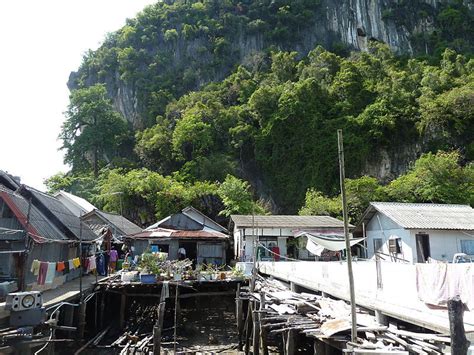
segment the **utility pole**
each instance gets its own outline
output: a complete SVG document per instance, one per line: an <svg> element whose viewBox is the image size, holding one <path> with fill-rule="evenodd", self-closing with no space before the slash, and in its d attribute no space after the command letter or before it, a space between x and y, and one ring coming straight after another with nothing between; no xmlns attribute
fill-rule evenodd
<svg viewBox="0 0 474 355"><path fill-rule="evenodd" d="M356 311L355 295L354 286L354 282L352 268L352 260L348 226L348 222L347 203L345 191L345 176L344 157L343 138L342 129L337 129L338 143L339 164L340 170L340 184L343 209L344 233L345 237L347 261L349 284L350 291L351 311L351 320L352 324L351 333L351 339L352 343L357 343L357 334Z"/></svg>

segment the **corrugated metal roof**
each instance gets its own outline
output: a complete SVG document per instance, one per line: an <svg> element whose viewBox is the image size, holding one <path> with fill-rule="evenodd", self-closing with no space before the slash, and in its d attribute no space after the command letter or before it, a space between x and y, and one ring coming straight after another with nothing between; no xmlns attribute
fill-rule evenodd
<svg viewBox="0 0 474 355"><path fill-rule="evenodd" d="M25 190L29 192L33 195L33 204L37 207L41 208L38 204L38 202L58 220L69 232L73 234L71 237L79 238L81 234L83 240L88 241L96 239L96 236L88 226L81 222L80 219L75 215L60 201L56 198L30 187L23 185ZM68 231L64 231L67 235ZM82 231L81 228L81 223L82 223ZM59 225L58 228L62 228Z"/></svg>
<svg viewBox="0 0 474 355"><path fill-rule="evenodd" d="M62 190L61 190L55 194L54 197L57 197L56 198L61 195L65 198L69 199L72 202L78 206L83 212L83 214L85 214L92 211L97 208L86 200L80 197L67 192Z"/></svg>
<svg viewBox="0 0 474 355"><path fill-rule="evenodd" d="M29 232L44 238L54 240L66 240L69 238L63 233L52 223L46 217L37 207L32 204L30 209L29 228ZM22 196L0 185L0 196L7 204L21 224L26 228L26 222L28 214L28 208L29 202Z"/></svg>
<svg viewBox="0 0 474 355"><path fill-rule="evenodd" d="M254 217L251 215L231 215L231 219L237 228L252 228L253 225L256 228L335 228L345 227L343 221L337 219L329 216L310 216L288 215L255 215Z"/></svg>
<svg viewBox="0 0 474 355"><path fill-rule="evenodd" d="M402 227L408 229L425 229L474 230L474 209L467 205L441 204L409 203L379 202L371 202L370 205L378 211L386 216Z"/></svg>
<svg viewBox="0 0 474 355"><path fill-rule="evenodd" d="M143 228L141 228L121 215L110 213L98 210L95 210L83 216L83 220L87 221L87 217L94 214L105 222L102 224L100 229L98 228L99 224L93 227L92 228L96 231L101 229L106 226L110 226L114 228L119 231L122 236L125 235L135 234L141 232Z"/></svg>

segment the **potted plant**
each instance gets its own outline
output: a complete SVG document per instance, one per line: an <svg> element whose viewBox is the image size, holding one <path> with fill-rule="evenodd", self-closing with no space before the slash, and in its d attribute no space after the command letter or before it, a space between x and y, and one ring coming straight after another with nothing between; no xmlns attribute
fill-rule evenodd
<svg viewBox="0 0 474 355"><path fill-rule="evenodd" d="M243 280L245 277L244 273L237 265L233 267L232 266L231 272L232 278L235 280Z"/></svg>
<svg viewBox="0 0 474 355"><path fill-rule="evenodd" d="M162 271L158 263L158 261L155 255L151 253L144 253L141 257L139 264L140 272L140 281L143 283L156 283L157 277L159 277Z"/></svg>

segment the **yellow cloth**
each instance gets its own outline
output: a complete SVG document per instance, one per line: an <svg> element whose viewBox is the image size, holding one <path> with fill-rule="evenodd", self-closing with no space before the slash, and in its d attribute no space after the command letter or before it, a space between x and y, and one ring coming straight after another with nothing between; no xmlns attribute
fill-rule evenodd
<svg viewBox="0 0 474 355"><path fill-rule="evenodd" d="M73 260L73 264L75 268L78 268L81 264L80 259L78 258L74 258Z"/></svg>
<svg viewBox="0 0 474 355"><path fill-rule="evenodd" d="M38 276L40 267L40 261L39 261L35 259L36 260L33 260L31 268L31 272L36 276Z"/></svg>

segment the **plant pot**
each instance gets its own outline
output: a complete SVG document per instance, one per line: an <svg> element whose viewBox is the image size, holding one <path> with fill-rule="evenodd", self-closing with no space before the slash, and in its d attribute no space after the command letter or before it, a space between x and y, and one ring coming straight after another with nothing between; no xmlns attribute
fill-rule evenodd
<svg viewBox="0 0 474 355"><path fill-rule="evenodd" d="M155 284L157 281L156 275L154 274L140 274L140 279L141 283L146 284Z"/></svg>

